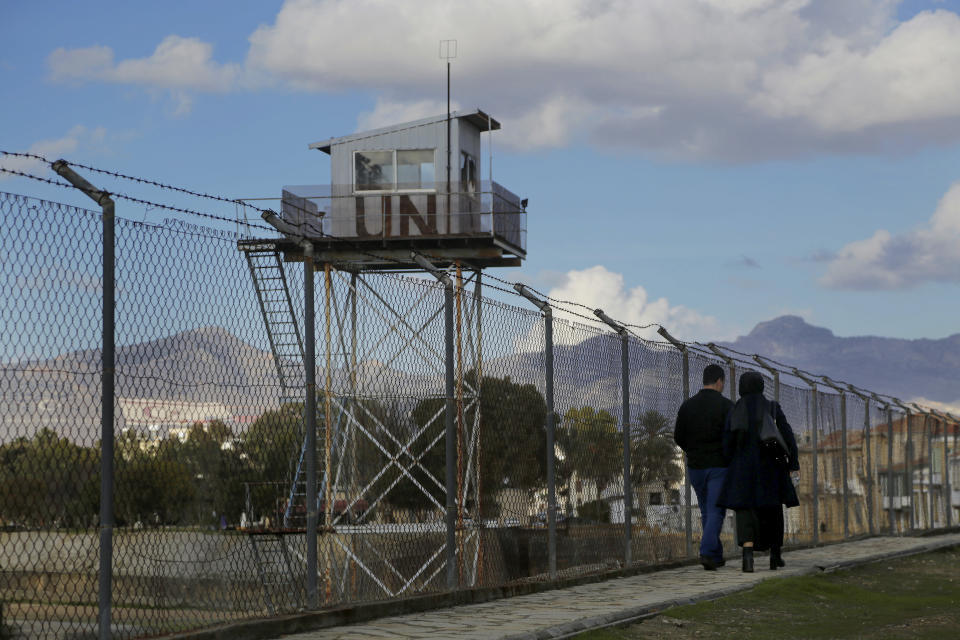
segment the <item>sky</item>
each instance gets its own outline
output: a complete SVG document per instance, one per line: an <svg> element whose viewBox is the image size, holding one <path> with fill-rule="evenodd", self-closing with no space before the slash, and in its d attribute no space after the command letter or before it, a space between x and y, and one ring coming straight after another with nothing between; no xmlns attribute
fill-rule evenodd
<svg viewBox="0 0 960 640"><path fill-rule="evenodd" d="M629 323L660 323L683 339L723 340L747 333L756 324L789 312L840 334L938 339L958 332L960 258L960 1L844 0L489 0L479 4L446 0L280 0L139 3L135 2L0 1L0 149L57 157L233 198L276 197L283 185L329 183L329 157L306 146L314 141L446 112L445 63L438 58L439 40L457 39L457 58L452 61L452 96L456 109L482 108L504 125L493 137L493 178L529 201L527 259L521 269L496 269L497 277L530 284L558 299L575 300ZM0 190L92 207L82 195L22 178L0 175ZM53 178L47 166L6 158L0 165ZM152 221L171 215L122 204L117 214Z"/></svg>

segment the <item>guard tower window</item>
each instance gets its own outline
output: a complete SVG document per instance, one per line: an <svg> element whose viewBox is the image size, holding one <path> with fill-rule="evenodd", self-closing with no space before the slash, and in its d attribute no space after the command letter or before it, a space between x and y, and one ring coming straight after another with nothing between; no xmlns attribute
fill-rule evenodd
<svg viewBox="0 0 960 640"><path fill-rule="evenodd" d="M386 191L393 190L395 184L394 151L357 151L355 155L355 191Z"/></svg>
<svg viewBox="0 0 960 640"><path fill-rule="evenodd" d="M402 190L422 190L435 188L435 175L434 150L400 150L396 152L398 172L397 189Z"/></svg>
<svg viewBox="0 0 960 640"><path fill-rule="evenodd" d="M380 192L432 190L435 188L435 151L430 149L410 150L356 151L354 155L354 191L359 192Z"/></svg>

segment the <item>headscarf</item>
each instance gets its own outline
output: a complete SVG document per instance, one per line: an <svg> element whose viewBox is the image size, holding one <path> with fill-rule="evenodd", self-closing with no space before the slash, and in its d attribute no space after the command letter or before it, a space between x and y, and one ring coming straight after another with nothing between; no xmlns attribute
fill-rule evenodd
<svg viewBox="0 0 960 640"><path fill-rule="evenodd" d="M764 380L762 375L755 371L746 371L740 377L738 387L740 398L732 410L730 418L730 428L732 432L741 431L746 432L749 428L749 411L745 396L752 394L762 394L764 387ZM766 404L765 402L760 405L765 408Z"/></svg>

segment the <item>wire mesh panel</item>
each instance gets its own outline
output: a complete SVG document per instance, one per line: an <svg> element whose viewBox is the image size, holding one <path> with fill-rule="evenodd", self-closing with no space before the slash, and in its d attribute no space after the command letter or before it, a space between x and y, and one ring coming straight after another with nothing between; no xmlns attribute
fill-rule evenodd
<svg viewBox="0 0 960 640"><path fill-rule="evenodd" d="M621 341L617 336L583 325L557 320L554 327L555 345L555 407L558 417L557 438L557 505L563 516L558 535L557 566L561 575L571 575L620 566L625 554L622 414L621 357Z"/></svg>
<svg viewBox="0 0 960 640"><path fill-rule="evenodd" d="M869 418L867 414L867 404L864 398L855 394L846 394L847 422L847 452L848 530L850 536L862 536L873 532L870 521L876 509L872 502L876 482L873 468L874 456L869 447L872 443Z"/></svg>
<svg viewBox="0 0 960 640"><path fill-rule="evenodd" d="M481 273L455 263L448 271L451 289L417 275L363 271L320 261L310 270L299 248L173 221L160 226L118 218L116 230L115 507L111 601L113 632L119 638L149 636L310 608L308 585L317 584L320 607L411 597L449 588L469 588L549 580L545 316L492 298ZM77 637L97 630L101 437L101 214L10 194L0 194L0 214L2 361L0 428L0 596L5 624L26 637ZM702 525L694 496L686 499L686 465L671 436L685 387L696 394L710 355L557 318L554 325L556 564L560 577L596 573L623 566L654 564L695 555ZM778 397L800 447L800 508L786 510L786 544L938 527L957 520L957 477L957 430L922 414L907 415L855 394L817 393L792 377ZM305 288L315 285L314 326L304 327ZM316 340L315 386L307 396L309 336ZM734 554L733 514L729 512L720 536L727 554ZM308 399L316 406L314 449L306 431ZM447 545L448 471L453 512L453 544ZM317 516L316 550L308 546L308 512ZM628 427L630 467L624 470L624 427ZM729 396L737 385L726 362ZM450 293L451 329L444 322ZM621 364L627 348L626 390ZM315 551L316 576L307 573Z"/></svg>
<svg viewBox="0 0 960 640"><path fill-rule="evenodd" d="M845 502L843 479L845 462L844 457L845 449L843 439L844 404L845 400L841 395L818 389L817 398L818 419L817 423L819 431L817 444L819 540L825 542L842 540L844 532Z"/></svg>
<svg viewBox="0 0 960 640"><path fill-rule="evenodd" d="M684 487L686 471L682 455L673 440L677 411L683 401L682 355L671 345L631 339L630 346L631 483L634 496L634 529L631 537L633 562L646 564L687 557L686 501Z"/></svg>
<svg viewBox="0 0 960 640"><path fill-rule="evenodd" d="M0 385L0 551L0 600L3 604L4 623L27 636L82 634L96 629L98 545L97 532L100 483L100 411L101 391L99 345L101 337L100 296L101 230L100 213L9 194L0 194L0 252L3 256L0 305L2 381Z"/></svg>
<svg viewBox="0 0 960 640"><path fill-rule="evenodd" d="M682 357L671 345L632 339L630 344L631 452L631 469L630 478L634 495L634 529L631 535L633 563L655 563L687 557L685 519L683 510L684 472L683 458L673 440L674 424L682 398Z"/></svg>
<svg viewBox="0 0 960 640"><path fill-rule="evenodd" d="M781 381L780 390L780 405L794 433L798 447L800 471L799 484L796 488L800 506L786 510L785 531L785 544L796 543L800 544L812 542L815 523L814 516L814 489L813 479L814 473L813 418L813 402L812 391L808 388L801 388Z"/></svg>

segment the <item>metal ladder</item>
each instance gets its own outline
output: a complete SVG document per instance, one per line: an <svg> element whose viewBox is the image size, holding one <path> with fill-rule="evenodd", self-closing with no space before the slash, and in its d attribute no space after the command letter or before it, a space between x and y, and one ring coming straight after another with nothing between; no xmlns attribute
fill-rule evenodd
<svg viewBox="0 0 960 640"><path fill-rule="evenodd" d="M304 402L304 385L293 383L301 378L304 365L304 348L283 266L281 252L273 242L240 245L248 264L273 355L282 391L281 402Z"/></svg>
<svg viewBox="0 0 960 640"><path fill-rule="evenodd" d="M300 610L304 609L304 600L301 582L295 575L286 538L282 533L257 533L249 536L263 592L264 600L269 614L274 615L281 611Z"/></svg>
<svg viewBox="0 0 960 640"><path fill-rule="evenodd" d="M242 244L238 247L245 255L262 315L281 388L280 404L305 403L305 390L302 381L305 361L303 343L283 266L282 255L276 244L268 241ZM301 447L301 456L292 477L290 494L284 514L284 527L289 529L292 510L298 494L296 488L300 480L303 453ZM291 461L297 452L290 451Z"/></svg>

